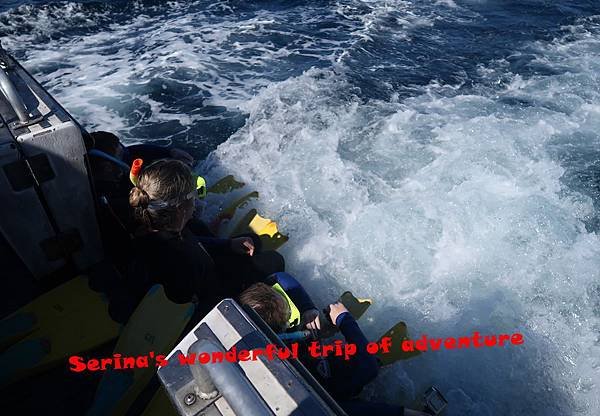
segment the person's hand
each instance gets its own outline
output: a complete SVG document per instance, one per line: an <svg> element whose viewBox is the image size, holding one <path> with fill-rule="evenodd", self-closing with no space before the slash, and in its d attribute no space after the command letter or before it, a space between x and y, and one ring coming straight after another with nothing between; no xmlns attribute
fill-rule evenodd
<svg viewBox="0 0 600 416"><path fill-rule="evenodd" d="M193 165L194 161L193 157L188 153L185 151L178 148L173 148L169 150L169 155L173 158L189 165Z"/></svg>
<svg viewBox="0 0 600 416"><path fill-rule="evenodd" d="M339 315L340 315L345 312L349 312L345 306L340 302L338 302L333 304L329 305L329 314L331 321L334 325L336 325L336 321Z"/></svg>
<svg viewBox="0 0 600 416"><path fill-rule="evenodd" d="M308 329L313 330L320 330L321 328L320 320L319 315L319 311L316 309L309 309L302 314L302 322L304 326Z"/></svg>
<svg viewBox="0 0 600 416"><path fill-rule="evenodd" d="M255 247L253 241L250 237L239 237L231 239L231 248L234 253L244 255L253 256Z"/></svg>

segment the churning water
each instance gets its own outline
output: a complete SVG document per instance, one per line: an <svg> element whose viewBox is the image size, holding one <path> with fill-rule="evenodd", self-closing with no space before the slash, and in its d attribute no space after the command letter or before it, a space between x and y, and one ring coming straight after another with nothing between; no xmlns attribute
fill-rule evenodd
<svg viewBox="0 0 600 416"><path fill-rule="evenodd" d="M518 347L433 351L386 369L363 397L407 403L432 383L440 387L451 403L447 415L597 415L600 411L600 7L596 1L400 0L266 1L198 1L42 2L7 1L0 16L2 41L87 129L114 130L127 141L173 142L206 160L197 167L212 180L231 172L262 194L256 206L292 237L283 249L290 271L298 276L321 305L348 289L376 301L361 324L373 339L401 318L407 322L412 336L455 337L472 334L524 333L525 343Z"/></svg>

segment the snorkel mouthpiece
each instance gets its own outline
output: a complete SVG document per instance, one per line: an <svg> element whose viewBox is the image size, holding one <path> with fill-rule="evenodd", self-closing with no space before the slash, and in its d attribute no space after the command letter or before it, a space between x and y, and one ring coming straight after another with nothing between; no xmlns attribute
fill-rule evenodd
<svg viewBox="0 0 600 416"><path fill-rule="evenodd" d="M137 186L138 180L139 175L143 164L143 160L138 158L133 161L130 172L130 176L129 176L131 183L135 186Z"/></svg>
<svg viewBox="0 0 600 416"><path fill-rule="evenodd" d="M198 198L201 199L205 198L207 194L207 190L206 183L205 179L201 176L198 176L196 180L196 187Z"/></svg>

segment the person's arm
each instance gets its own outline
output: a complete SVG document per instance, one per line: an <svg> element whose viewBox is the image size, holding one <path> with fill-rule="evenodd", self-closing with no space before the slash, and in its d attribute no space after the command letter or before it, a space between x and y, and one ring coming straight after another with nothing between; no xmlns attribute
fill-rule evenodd
<svg viewBox="0 0 600 416"><path fill-rule="evenodd" d="M228 239L219 238L210 233L201 221L196 219L192 219L185 225L183 232L184 238L201 244L211 255L235 254L252 256L254 253L254 245L251 238L247 237L239 237Z"/></svg>
<svg viewBox="0 0 600 416"><path fill-rule="evenodd" d="M367 352L366 348L368 341L360 329L358 324L349 312L344 312L337 317L336 325L340 330L344 337L347 343L355 344L357 347L357 352L356 357L360 357L363 358L368 357L372 358L376 365L376 360L372 355Z"/></svg>
<svg viewBox="0 0 600 416"><path fill-rule="evenodd" d="M226 253L232 253L231 246L231 239L225 239L213 237L201 236L195 236L195 239L199 242L209 251L216 251Z"/></svg>
<svg viewBox="0 0 600 416"><path fill-rule="evenodd" d="M212 255L232 254L253 256L254 251L254 247L250 238L244 237L239 237L231 239L226 239L214 237L202 236L193 236L194 240L198 243L202 244L207 251Z"/></svg>
<svg viewBox="0 0 600 416"><path fill-rule="evenodd" d="M291 275L285 272L278 272L268 277L266 283L271 285L279 282L280 285L294 303L301 313L302 314L311 309L316 309L313 302L307 293L297 280Z"/></svg>
<svg viewBox="0 0 600 416"><path fill-rule="evenodd" d="M349 361L352 372L351 376L338 381L336 389L343 392L348 395L353 396L359 394L365 385L374 379L377 375L379 367L375 356L367 352L367 348L368 341L355 320L346 308L340 303L330 305L330 315L331 319L340 330L348 344L355 344L357 352Z"/></svg>

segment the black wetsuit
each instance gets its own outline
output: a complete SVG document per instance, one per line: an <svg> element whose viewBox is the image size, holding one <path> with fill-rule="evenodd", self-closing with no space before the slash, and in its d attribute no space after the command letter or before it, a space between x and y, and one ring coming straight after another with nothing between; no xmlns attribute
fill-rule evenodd
<svg viewBox="0 0 600 416"><path fill-rule="evenodd" d="M338 357L329 360L333 377L325 382L326 388L349 416L375 415L382 416L400 416L404 414L404 407L396 405L366 401L354 398L363 390L364 386L376 378L379 369L379 365L375 356L368 353L366 349L368 342L355 320L347 311L338 316L336 324L347 342L357 345L357 353L350 360L346 361Z"/></svg>
<svg viewBox="0 0 600 416"><path fill-rule="evenodd" d="M136 227L129 201L129 193L132 187L128 174L124 173L119 181L111 181L94 178L93 174L95 192L98 198L98 205L97 216L102 240L106 255L110 259L120 272L124 273L130 260L131 246L131 235ZM142 144L125 147L122 161L130 166L134 158L142 158L147 165L156 160L170 157L169 151L167 147L148 144Z"/></svg>
<svg viewBox="0 0 600 416"><path fill-rule="evenodd" d="M179 303L189 303L195 293L199 300L197 311L206 312L220 300L226 297L235 297L251 284L270 274L284 270L284 258L276 252L261 252L260 241L256 235L251 235L255 245L255 253L253 257L232 253L231 240L216 238L202 221L194 218L187 223L180 237L174 233L164 232L150 233L132 240L131 236L137 227L128 200L131 185L128 175L124 175L119 183L96 180L95 185L97 195L106 197L109 205L100 205L99 220L107 255L126 277L125 282L129 295L115 295L114 309L119 316L120 321L126 320L150 287L154 284L162 284L169 299ZM135 158L143 158L145 166L156 160L170 157L170 148L148 144L126 146L122 159L129 166ZM114 293L121 290L115 288Z"/></svg>
<svg viewBox="0 0 600 416"><path fill-rule="evenodd" d="M380 416L402 416L405 408L396 405L367 401L356 398L367 384L374 380L378 374L379 366L376 358L367 352L366 348L368 341L353 318L347 311L338 316L336 324L345 339L346 343L355 344L358 352L349 360L345 360L341 357L328 357L327 361L331 372L331 377L324 379L312 364L316 362L314 359L307 365L312 368L312 373L349 416L375 415Z"/></svg>
<svg viewBox="0 0 600 416"><path fill-rule="evenodd" d="M163 285L168 298L174 302L179 303L191 302L195 294L199 302L198 307L208 311L218 302L220 293L214 262L202 245L195 242L188 232L184 232L180 235L174 232L159 231L148 233L134 239L134 258L128 274L130 285L130 290L140 300L154 283Z"/></svg>
<svg viewBox="0 0 600 416"><path fill-rule="evenodd" d="M321 380L327 391L335 398L339 400L352 398L360 394L364 386L373 380L377 376L378 370L378 364L376 358L367 352L366 348L368 341L360 329L357 323L354 319L347 311L338 316L336 324L345 339L346 343L353 344L357 346L357 353L348 360L345 360L340 357L332 357L328 360L332 374L331 378Z"/></svg>
<svg viewBox="0 0 600 416"><path fill-rule="evenodd" d="M268 275L281 270L284 266L282 256L275 252L256 252L252 257L233 253L230 248L231 240L195 235L187 225L180 234L162 231L148 233L134 240L134 259L128 273L132 286L130 290L140 299L153 284L162 284L168 298L177 303L190 302L195 294L199 302L197 309L202 316L221 300L227 297L237 297L244 289Z"/></svg>
<svg viewBox="0 0 600 416"><path fill-rule="evenodd" d="M331 374L326 378L319 369L319 360L310 356L305 348L301 348L300 360L326 390L338 403L349 416L379 415L377 416L400 416L404 414L404 408L400 406L382 403L378 403L356 399L366 384L375 379L378 373L379 365L375 356L368 353L366 348L368 341L349 312L344 312L337 317L336 324L345 339L346 343L356 344L357 352L350 360L345 360L341 357L327 357L326 360ZM277 273L275 277L302 314L308 310L314 308L314 304L300 284L290 275L286 273Z"/></svg>

